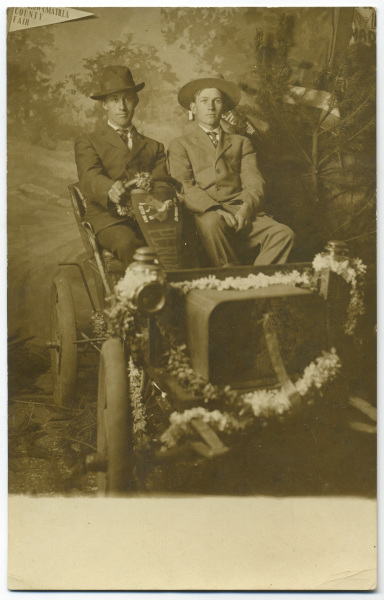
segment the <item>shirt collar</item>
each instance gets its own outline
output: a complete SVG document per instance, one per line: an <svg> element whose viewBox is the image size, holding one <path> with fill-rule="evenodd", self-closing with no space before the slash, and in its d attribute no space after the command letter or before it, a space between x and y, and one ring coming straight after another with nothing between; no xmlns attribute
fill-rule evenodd
<svg viewBox="0 0 384 600"><path fill-rule="evenodd" d="M220 125L216 128L212 130L210 130L204 127L200 124L199 123L199 127L201 127L201 129L207 133L212 132L212 131L216 133L219 137L222 130L221 126Z"/></svg>
<svg viewBox="0 0 384 600"><path fill-rule="evenodd" d="M120 127L114 124L113 124L109 119L107 124L112 128L117 131L118 130L126 130L130 132L132 134L133 129L133 125L130 125L130 126L126 128Z"/></svg>

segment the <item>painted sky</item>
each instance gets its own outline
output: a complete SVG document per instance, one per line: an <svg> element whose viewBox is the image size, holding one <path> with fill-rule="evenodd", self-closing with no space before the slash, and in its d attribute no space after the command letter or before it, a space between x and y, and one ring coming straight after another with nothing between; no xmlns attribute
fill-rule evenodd
<svg viewBox="0 0 384 600"><path fill-rule="evenodd" d="M126 34L133 33L135 42L152 44L158 51L160 58L170 63L177 76L183 81L187 81L195 76L198 72L196 55L200 49L196 46L191 52L185 48L181 40L175 44L166 44L162 32L161 7L104 8L88 7L83 10L93 13L94 17L48 26L55 35L56 50L52 57L55 67L54 78L59 80L69 73L82 71L82 59L107 50L110 41L123 39ZM293 63L297 65L304 60L319 65L329 54L335 22L334 8L277 8L254 7L249 13L247 8L239 9L246 16L244 22L244 36L250 38L250 45L253 34L257 27L262 27L265 31L274 26L279 12L285 12L295 16L295 44L290 53ZM236 56L239 39L227 37L228 55ZM194 16L188 26L195 31L199 29L199 19ZM217 21L214 25L220 30L220 13L229 9L219 8L217 12ZM242 58L238 66L240 73L244 67Z"/></svg>
<svg viewBox="0 0 384 600"><path fill-rule="evenodd" d="M172 137L180 134L188 118L186 114L182 115L177 102L177 91L183 84L204 72L219 72L232 81L254 84L254 59L253 44L257 29L261 28L267 40L276 30L279 18L283 12L293 17L294 26L294 42L289 54L294 76L291 83L310 88L314 73L318 73L329 59L335 28L335 8L284 8L248 7L175 8L171 14L168 24L171 33L168 42L161 31L166 23L160 7L78 7L93 14L93 17L47 26L55 40L55 50L50 49L47 57L53 65L52 82L60 82L71 74L82 75L84 59L108 52L112 42L123 41L128 34L132 34L132 44L151 45L159 59L170 65L170 70L176 76L170 84L164 75L161 85L153 66L143 67L143 63L135 64L133 58L129 64L136 81L143 80L147 85L141 97L142 101L134 120L145 134L168 143ZM75 91L78 105L74 119L87 120L81 113L92 110L94 101L72 89L69 82L67 89L69 94Z"/></svg>
<svg viewBox="0 0 384 600"><path fill-rule="evenodd" d="M127 33L133 33L137 41L154 45L158 50L160 58L171 63L177 75L182 79L189 79L195 75L194 64L188 52L177 46L177 53L174 46L165 44L161 31L160 8L139 8L84 8L88 12L93 12L93 17L51 26L51 30L55 35L56 51L52 59L55 64L54 78L60 80L66 75L74 71L82 71L82 59L107 49L109 40L123 39ZM190 64L189 73L185 66Z"/></svg>

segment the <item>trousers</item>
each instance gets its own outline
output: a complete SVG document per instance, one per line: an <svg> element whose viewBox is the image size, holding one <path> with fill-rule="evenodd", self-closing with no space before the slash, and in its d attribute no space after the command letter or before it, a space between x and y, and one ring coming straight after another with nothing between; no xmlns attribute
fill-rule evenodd
<svg viewBox="0 0 384 600"><path fill-rule="evenodd" d="M137 248L146 245L139 228L134 222L126 221L128 222L119 223L108 226L98 232L96 236L98 241L101 246L112 253L127 267L132 263L134 254Z"/></svg>
<svg viewBox="0 0 384 600"><path fill-rule="evenodd" d="M286 262L294 243L295 234L288 226L279 223L264 213L257 215L248 231L237 232L226 224L225 219L214 210L199 214L195 214L195 223L203 245L208 256L211 266L220 267L230 264L252 264L256 265L281 264Z"/></svg>

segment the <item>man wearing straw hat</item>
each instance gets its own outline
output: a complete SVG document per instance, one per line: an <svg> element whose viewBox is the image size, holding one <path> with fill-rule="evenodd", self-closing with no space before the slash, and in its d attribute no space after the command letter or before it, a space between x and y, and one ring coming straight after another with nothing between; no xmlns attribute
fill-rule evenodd
<svg viewBox="0 0 384 600"><path fill-rule="evenodd" d="M98 241L102 247L112 252L127 266L131 263L136 248L145 244L138 226L131 217L119 215L118 207L129 192L124 185L125 181L134 179L138 172L147 172L154 178L168 178L163 144L139 134L132 124L135 109L139 101L138 92L144 88L144 83L136 84L130 70L123 66L108 66L102 71L99 90L90 97L101 102L109 120L103 127L94 133L80 136L75 142L75 154L80 186L87 200L86 220L93 226ZM168 185L164 182L160 188Z"/></svg>
<svg viewBox="0 0 384 600"><path fill-rule="evenodd" d="M220 125L221 115L239 104L241 93L237 85L224 79L220 74L194 80L181 87L177 98L182 107L191 111L197 122L193 130L171 141L168 153L169 166L171 175L183 184L186 208L194 214L196 226L211 265L221 267L244 262L256 265L285 263L293 246L294 234L290 228L273 220L262 211L264 181L257 165L256 155L250 140L244 136L226 133Z"/></svg>

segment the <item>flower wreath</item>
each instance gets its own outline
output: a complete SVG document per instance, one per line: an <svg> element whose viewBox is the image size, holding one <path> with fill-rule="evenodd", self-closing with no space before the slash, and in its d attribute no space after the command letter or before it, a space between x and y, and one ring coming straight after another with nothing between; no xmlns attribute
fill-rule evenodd
<svg viewBox="0 0 384 600"><path fill-rule="evenodd" d="M158 320L158 326L168 346L165 370L177 379L178 383L190 391L202 405L187 410L182 413L174 412L170 415L170 425L160 438L164 449L172 448L195 433L190 422L198 417L217 431L228 434L244 431L254 425L257 420L280 416L292 409L292 394L288 395L283 388L261 389L246 393L237 392L230 387L213 385L197 375L192 368L185 344L180 343L180 335ZM367 269L360 259L335 260L332 256L317 254L312 263L314 273L308 270L301 273L295 270L289 273L276 273L270 276L261 273L244 277L231 277L221 280L212 275L194 280L168 284L173 288L186 295L193 289L241 290L254 289L278 284L302 286L316 288L320 273L326 268L338 274L351 286L350 299L344 331L348 336L354 333L358 317L364 313L363 290L363 277ZM143 366L143 334L136 309L132 303L132 298L136 288L150 277L150 270L140 275L129 268L116 286L107 313L110 331L114 335L124 336L131 352L132 362L138 367ZM341 371L341 362L334 347L329 351L325 351L305 368L303 374L293 385L293 391L310 404L314 403L315 396L322 393L322 388L334 380ZM145 410L135 394L133 405L135 432L144 432L146 427Z"/></svg>
<svg viewBox="0 0 384 600"><path fill-rule="evenodd" d="M314 259L312 265L316 273L328 269L340 276L350 285L350 300L347 312L347 319L343 326L345 334L350 336L354 334L359 316L363 315L365 310L364 303L364 291L363 293L364 278L367 268L359 258L346 258L343 260L336 260L331 254L317 254Z"/></svg>
<svg viewBox="0 0 384 600"><path fill-rule="evenodd" d="M124 182L124 186L126 190L135 187L138 189L149 192L153 186L153 182L152 178L149 173L145 172L138 172L133 179ZM129 197L123 197L120 202L117 206L117 211L120 216L126 216L135 219L135 214Z"/></svg>

